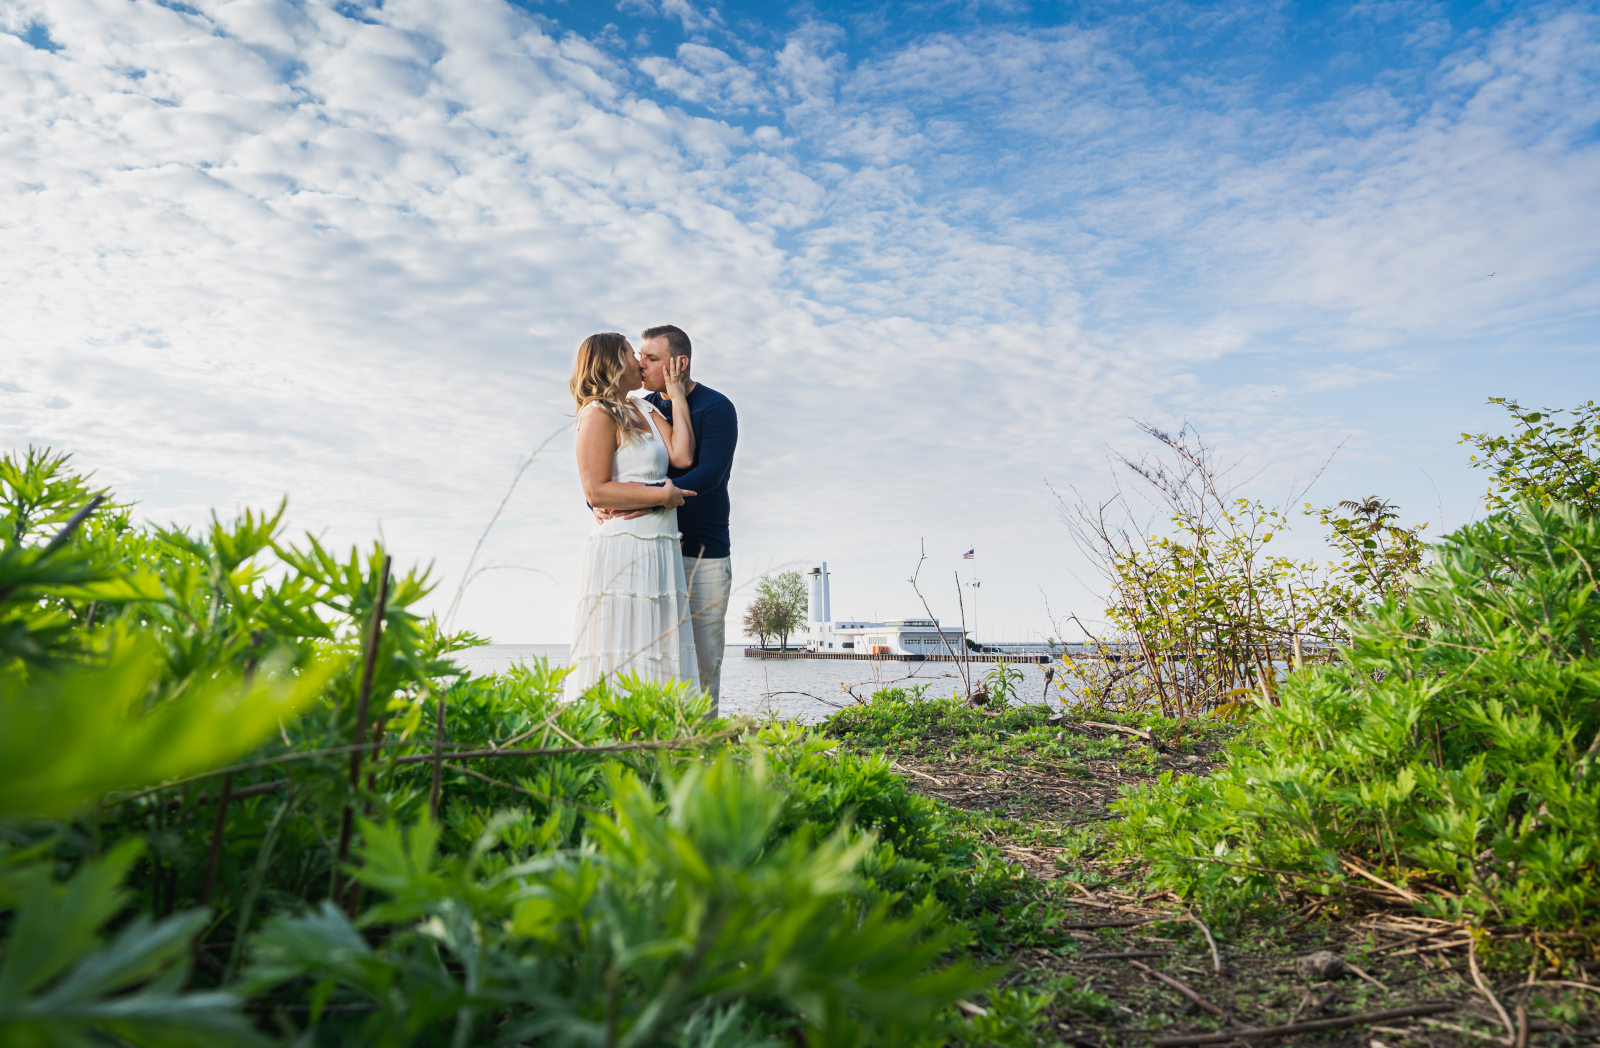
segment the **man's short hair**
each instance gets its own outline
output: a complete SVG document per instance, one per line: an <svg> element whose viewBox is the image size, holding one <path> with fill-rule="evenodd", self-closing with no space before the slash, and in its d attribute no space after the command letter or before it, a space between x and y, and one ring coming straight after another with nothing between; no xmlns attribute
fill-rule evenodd
<svg viewBox="0 0 1600 1048"><path fill-rule="evenodd" d="M663 325L648 328L642 332L642 339L647 340L657 338L665 338L671 356L692 356L692 345L689 336L679 327L672 325Z"/></svg>

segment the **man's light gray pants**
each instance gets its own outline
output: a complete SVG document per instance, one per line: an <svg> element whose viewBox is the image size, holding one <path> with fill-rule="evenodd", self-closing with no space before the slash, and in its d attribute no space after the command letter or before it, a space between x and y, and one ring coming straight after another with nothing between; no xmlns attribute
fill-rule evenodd
<svg viewBox="0 0 1600 1048"><path fill-rule="evenodd" d="M731 584L731 558L699 558L685 557L684 562L688 583L689 605L701 687L712 697L711 716L718 716L721 666L725 650L725 621Z"/></svg>

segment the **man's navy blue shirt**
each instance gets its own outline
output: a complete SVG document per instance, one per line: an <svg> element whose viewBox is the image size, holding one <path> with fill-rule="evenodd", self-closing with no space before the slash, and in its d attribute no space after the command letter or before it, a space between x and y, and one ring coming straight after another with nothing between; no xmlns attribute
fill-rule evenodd
<svg viewBox="0 0 1600 1048"><path fill-rule="evenodd" d="M737 418L733 404L727 397L701 383L697 383L687 398L696 447L693 463L687 470L669 468L669 476L678 487L697 492L695 496L687 498L677 512L684 557L722 558L730 556L730 504L727 487L738 436ZM672 404L662 393L650 393L648 399L672 421Z"/></svg>

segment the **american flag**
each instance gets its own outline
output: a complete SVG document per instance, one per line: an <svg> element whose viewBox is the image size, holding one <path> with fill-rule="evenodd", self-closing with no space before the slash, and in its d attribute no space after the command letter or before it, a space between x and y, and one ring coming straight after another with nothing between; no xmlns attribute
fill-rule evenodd
<svg viewBox="0 0 1600 1048"><path fill-rule="evenodd" d="M963 556L963 560L971 560L975 558L975 548L968 550Z"/></svg>

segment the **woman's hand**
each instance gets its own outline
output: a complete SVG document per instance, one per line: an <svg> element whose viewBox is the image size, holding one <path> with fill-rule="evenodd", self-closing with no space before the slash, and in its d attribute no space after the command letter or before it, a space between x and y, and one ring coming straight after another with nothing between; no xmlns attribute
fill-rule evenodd
<svg viewBox="0 0 1600 1048"><path fill-rule="evenodd" d="M677 488L669 477L662 488L664 495L663 508L675 509L681 506L686 498L694 496L696 492Z"/></svg>
<svg viewBox="0 0 1600 1048"><path fill-rule="evenodd" d="M684 356L672 356L666 363L664 370L664 382L668 398L674 400L684 400L687 395L685 384L688 374L690 357Z"/></svg>
<svg viewBox="0 0 1600 1048"><path fill-rule="evenodd" d="M663 433L669 452L669 463L680 471L692 468L695 460L695 441L687 398L687 386L689 379L690 358L684 355L670 357L666 362L663 371L666 392L673 405L674 418L670 425L670 431Z"/></svg>

